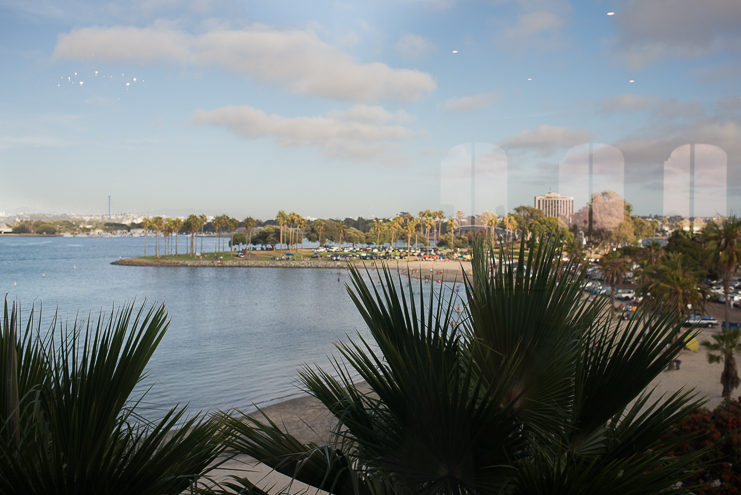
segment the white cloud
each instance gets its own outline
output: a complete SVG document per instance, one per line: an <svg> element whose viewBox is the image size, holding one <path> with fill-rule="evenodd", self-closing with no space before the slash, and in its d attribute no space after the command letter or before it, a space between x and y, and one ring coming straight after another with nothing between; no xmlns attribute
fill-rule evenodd
<svg viewBox="0 0 741 495"><path fill-rule="evenodd" d="M543 125L532 131L528 130L524 130L517 135L505 139L502 147L509 148L532 149L543 155L548 154L554 151L558 148L571 147L580 144L592 141L593 139L591 132L584 130L579 130L562 127L545 125Z"/></svg>
<svg viewBox="0 0 741 495"><path fill-rule="evenodd" d="M704 111L701 104L696 101L684 100L680 100L673 98L668 98L662 99L657 96L646 96L631 94L624 94L611 98L604 98L597 103L597 108L608 113L612 113L638 111L645 111L650 112L651 116L655 121L664 122L669 122L677 120L691 120L703 117Z"/></svg>
<svg viewBox="0 0 741 495"><path fill-rule="evenodd" d="M615 20L618 30L617 48L620 59L631 68L637 69L667 57L684 58L695 58L726 49L738 55L741 44L741 3L737 0L707 0L699 2L694 0L630 0L624 7L616 12Z"/></svg>
<svg viewBox="0 0 741 495"><path fill-rule="evenodd" d="M66 34L59 35L53 57L87 61L94 60L104 61L127 62L138 64L150 64L164 62L186 63L190 53L190 37L183 32L160 27L140 28L119 26L109 28L93 27L76 29Z"/></svg>
<svg viewBox="0 0 741 495"><path fill-rule="evenodd" d="M437 9L446 9L451 7L455 4L457 0L406 0L407 2L412 3L420 4L431 7Z"/></svg>
<svg viewBox="0 0 741 495"><path fill-rule="evenodd" d="M155 26L150 28L117 27L109 28L81 28L60 36L54 55L59 58L110 61L126 61L130 63L149 64L157 62L190 63L199 67L216 67L257 79L262 82L280 85L293 92L340 100L363 102L386 101L414 102L436 90L436 83L430 74L416 70L392 68L382 63L360 63L338 48L319 39L312 31L279 31L257 26L242 30L218 30L195 36L168 28Z"/></svg>
<svg viewBox="0 0 741 495"><path fill-rule="evenodd" d="M495 20L494 24L496 29L495 40L501 48L512 50L518 50L530 48L545 49L552 49L561 48L566 45L562 38L561 30L565 24L565 20L561 15L547 11L537 11L535 12L526 12L518 15L514 23L507 23Z"/></svg>
<svg viewBox="0 0 741 495"><path fill-rule="evenodd" d="M327 117L335 119L366 123L385 124L395 122L409 122L414 120L415 116L409 114L403 110L400 110L395 113L390 112L379 106L373 106L358 104L346 110L334 110L327 113Z"/></svg>
<svg viewBox="0 0 741 495"><path fill-rule="evenodd" d="M343 112L332 112L326 116L289 118L277 115L268 115L262 111L248 106L228 106L211 111L199 110L194 113L191 119L192 124L226 128L238 136L249 139L268 137L276 139L280 147L313 147L321 149L329 158L348 158L360 160L389 159L388 151L398 149L400 141L419 135L414 131L399 125L388 125L360 121L355 118L366 110L356 108Z"/></svg>
<svg viewBox="0 0 741 495"><path fill-rule="evenodd" d="M434 49L435 45L430 41L419 35L407 33L402 35L394 47L403 59L414 60L422 58Z"/></svg>
<svg viewBox="0 0 741 495"><path fill-rule="evenodd" d="M491 92L472 96L467 96L448 99L444 104L445 110L452 112L466 111L486 107L498 102L501 96L495 92Z"/></svg>
<svg viewBox="0 0 741 495"><path fill-rule="evenodd" d="M597 107L603 111L612 112L637 111L648 110L656 106L659 101L658 97L654 96L649 97L638 95L628 93L611 98L604 98L598 102Z"/></svg>
<svg viewBox="0 0 741 495"><path fill-rule="evenodd" d="M729 62L724 64L716 66L704 67L694 71L694 75L701 81L706 82L733 81L741 79L741 64L734 62Z"/></svg>

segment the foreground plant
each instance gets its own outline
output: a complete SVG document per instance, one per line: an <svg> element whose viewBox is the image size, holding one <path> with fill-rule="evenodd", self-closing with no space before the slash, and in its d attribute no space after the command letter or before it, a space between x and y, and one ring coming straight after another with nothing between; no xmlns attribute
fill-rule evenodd
<svg viewBox="0 0 741 495"><path fill-rule="evenodd" d="M76 321L70 328L53 320L46 339L41 337L41 317L35 325L33 311L23 328L19 310L14 304L10 312L6 301L2 318L0 351L0 494L179 494L207 471L222 450L216 422L195 417L186 419L185 408L172 408L160 422L149 422L137 413L143 395L131 397L136 385L146 376L145 367L164 335L169 324L164 307L134 310L133 304L83 326Z"/></svg>
<svg viewBox="0 0 741 495"><path fill-rule="evenodd" d="M679 482L691 476L701 452L676 457L671 453L694 434L663 439L670 426L702 405L691 393L681 391L657 398L647 387L675 358L690 330L680 336L682 322L677 313L646 313L626 323L609 321L604 297L588 303L579 288L585 273L577 261L562 268L557 241L542 240L525 258L524 240L516 263L500 263L494 268L481 243L475 249L472 280L466 280L468 306L463 323L454 324L454 296L444 301L437 295L428 301L405 294L388 269L380 273L381 288L366 283L360 272L353 268L350 295L367 324L378 350L359 336L355 342L337 344L346 366L337 361L333 372L308 367L299 372L303 385L333 413L339 425L326 445L303 444L268 420L223 416L232 448L255 458L291 478L334 494L485 494L643 494L688 492ZM228 488L261 493L251 480L236 477ZM367 383L371 391L366 394L354 385L348 366Z"/></svg>
<svg viewBox="0 0 741 495"><path fill-rule="evenodd" d="M724 366L721 376L720 382L723 386L722 395L725 398L729 398L733 390L737 388L740 383L737 366L734 353L741 351L741 344L739 341L741 331L737 328L723 330L720 334L712 334L711 337L715 342L711 342L706 340L701 342L701 345L708 350L707 358L710 364L723 362ZM712 350L719 353L714 355Z"/></svg>

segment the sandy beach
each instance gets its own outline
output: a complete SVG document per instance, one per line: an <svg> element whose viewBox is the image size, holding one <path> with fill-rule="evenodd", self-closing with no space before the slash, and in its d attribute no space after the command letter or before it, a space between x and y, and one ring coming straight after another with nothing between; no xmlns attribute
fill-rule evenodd
<svg viewBox="0 0 741 495"><path fill-rule="evenodd" d="M182 260L131 258L126 258L110 263L115 265L128 266L188 267L251 268L293 268L297 269L312 268L342 270L346 270L350 264L361 270L365 267L374 270L384 265L388 266L393 270L399 270L404 274L410 273L413 278L427 278L431 277L436 281L452 282L456 281L461 282L463 278L462 272L471 273L471 262L447 260L435 261L399 260L381 261L364 261L342 262L307 260L285 261L228 259L224 260Z"/></svg>

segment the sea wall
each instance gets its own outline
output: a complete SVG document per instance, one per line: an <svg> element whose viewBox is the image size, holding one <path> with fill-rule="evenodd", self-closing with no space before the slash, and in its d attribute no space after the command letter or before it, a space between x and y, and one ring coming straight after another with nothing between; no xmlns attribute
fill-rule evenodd
<svg viewBox="0 0 741 495"><path fill-rule="evenodd" d="M326 268L331 269L344 268L347 263L341 262L299 260L295 261L248 260L170 260L162 259L158 260L137 258L128 258L111 262L115 265L136 266L191 267L259 267L302 268Z"/></svg>

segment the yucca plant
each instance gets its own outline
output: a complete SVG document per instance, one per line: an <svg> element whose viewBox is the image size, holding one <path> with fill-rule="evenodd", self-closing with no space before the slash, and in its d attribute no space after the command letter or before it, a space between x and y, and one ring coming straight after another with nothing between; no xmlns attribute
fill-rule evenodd
<svg viewBox="0 0 741 495"><path fill-rule="evenodd" d="M386 269L380 272L381 288L366 283L361 272L351 267L350 296L366 322L378 350L360 336L354 341L337 345L344 362L336 360L333 372L307 366L299 374L305 389L327 407L339 423L333 436L325 445L303 444L268 420L224 415L222 419L230 433L229 445L294 479L335 494L498 494L632 494L681 493L687 491L679 482L689 476L699 454L676 458L669 453L684 438L661 439L670 426L702 404L689 392L680 391L668 397L654 397L647 386L676 356L690 330L680 337L682 320L675 314L647 313L627 323L613 321L608 317L603 297L589 303L579 288L586 271L575 262L562 267L558 239L542 239L528 252L522 240L518 259L496 264L487 254L490 248L479 243L475 249L472 280L466 280L468 305L463 322L453 323L454 296L425 300L421 289L418 299L398 288L404 285ZM260 492L250 480L236 477L227 488ZM371 392L363 392L353 384L351 368L367 382Z"/></svg>
<svg viewBox="0 0 741 495"><path fill-rule="evenodd" d="M184 408L174 407L158 422L149 422L138 413L143 395L133 395L135 388L146 375L145 368L169 326L164 306L135 310L133 304L84 324L63 325L54 318L48 331L42 335L40 315L36 321L32 310L24 326L21 322L21 311L14 304L10 310L5 301L0 346L0 369L3 377L0 389L0 494L179 494L208 472L223 448L217 422L197 416L187 419Z"/></svg>

